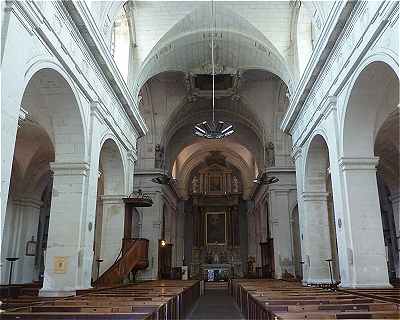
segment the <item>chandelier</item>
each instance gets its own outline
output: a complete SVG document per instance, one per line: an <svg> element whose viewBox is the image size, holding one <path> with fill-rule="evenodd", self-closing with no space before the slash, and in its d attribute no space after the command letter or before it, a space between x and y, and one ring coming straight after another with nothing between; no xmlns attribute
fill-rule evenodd
<svg viewBox="0 0 400 320"><path fill-rule="evenodd" d="M205 138L210 139L219 139L224 138L234 133L233 126L233 125L226 124L226 123L222 121L217 121L219 122L215 123L214 118L214 113L213 116L213 120L210 126L207 121L204 121L194 126L194 135Z"/></svg>
<svg viewBox="0 0 400 320"><path fill-rule="evenodd" d="M193 130L193 134L200 137L210 139L221 139L226 137L234 133L233 125L220 120L218 121L215 120L215 74L214 51L214 35L216 31L216 21L214 13L214 3L212 0L212 15L213 25L211 39L211 49L212 71L212 120L211 124L206 121L201 122L195 125Z"/></svg>

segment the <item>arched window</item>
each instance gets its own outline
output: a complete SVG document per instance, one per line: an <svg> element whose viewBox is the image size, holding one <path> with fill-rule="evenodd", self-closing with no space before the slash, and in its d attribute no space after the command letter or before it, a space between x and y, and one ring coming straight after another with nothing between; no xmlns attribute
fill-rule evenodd
<svg viewBox="0 0 400 320"><path fill-rule="evenodd" d="M122 7L118 14L117 14L112 27L111 34L111 43L110 47L111 53L125 81L127 81L128 77L129 68L129 64L135 43L133 35L134 34L133 29L132 16L130 13L134 11L131 10L129 2L126 2Z"/></svg>
<svg viewBox="0 0 400 320"><path fill-rule="evenodd" d="M301 2L299 10L297 25L297 42L298 60L298 64L300 75L303 73L311 55L313 50L313 32L312 21L311 16L307 7Z"/></svg>

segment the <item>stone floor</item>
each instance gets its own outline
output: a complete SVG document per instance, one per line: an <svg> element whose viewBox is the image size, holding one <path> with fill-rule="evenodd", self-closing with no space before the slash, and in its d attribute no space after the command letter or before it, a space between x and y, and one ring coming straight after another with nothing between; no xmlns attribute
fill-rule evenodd
<svg viewBox="0 0 400 320"><path fill-rule="evenodd" d="M187 318L188 319L244 319L243 315L241 313L235 303L233 297L229 295L229 291L225 289L209 289L205 290L205 294L199 298L192 311Z"/></svg>

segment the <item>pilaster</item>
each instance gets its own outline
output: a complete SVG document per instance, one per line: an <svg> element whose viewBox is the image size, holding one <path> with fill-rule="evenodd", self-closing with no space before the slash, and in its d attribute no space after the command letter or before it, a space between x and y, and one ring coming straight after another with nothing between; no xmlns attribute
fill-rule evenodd
<svg viewBox="0 0 400 320"><path fill-rule="evenodd" d="M91 275L84 272L92 267L84 265L91 259L86 257L87 252L83 250L80 240L87 227L82 221L85 221L84 191L89 167L86 162L79 162L72 163L59 162L50 164L54 175L48 238L45 266L44 280L43 287L40 291L40 296L63 296L74 295L77 289L90 288L90 283Z"/></svg>
<svg viewBox="0 0 400 320"><path fill-rule="evenodd" d="M353 287L388 287L389 285L387 265L380 209L376 175L376 166L380 158L376 157L344 158L342 157L339 161L339 165L342 172L342 180L345 198L345 214L348 225L346 230L349 234L350 241L349 252L349 257L350 273L348 286Z"/></svg>

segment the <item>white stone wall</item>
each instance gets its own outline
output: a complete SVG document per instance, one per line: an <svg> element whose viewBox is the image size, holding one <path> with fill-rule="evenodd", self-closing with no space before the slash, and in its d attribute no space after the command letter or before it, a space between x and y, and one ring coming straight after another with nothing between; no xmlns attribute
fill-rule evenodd
<svg viewBox="0 0 400 320"><path fill-rule="evenodd" d="M321 135L328 145L337 238L338 244L341 285L345 287L380 286L388 286L388 278L375 173L377 161L373 153L373 145L365 146L363 151L372 150L369 154L359 152L360 141L355 139L366 135L374 136L376 132L366 132L369 124L359 116L358 128L356 122L351 123L353 136L343 128L350 109L355 107L349 104L349 98L355 83L362 71L373 62L383 61L397 76L397 80L391 80L393 76L381 80L382 86L385 81L398 81L399 53L398 44L399 24L398 20L399 4L392 2L359 2L353 8L346 25L332 23L330 32L322 36L316 46L320 46L330 33L336 32L338 36L335 44L326 60L319 52L314 51L309 66L291 99L289 109L283 120L282 128L291 133L296 167L300 222L303 235L307 230L307 216L309 212L303 198L306 185L305 176L310 143L315 135ZM310 246L315 246L315 239L302 240L302 254ZM333 10L338 18L345 11L341 4L335 3ZM343 145L352 139L354 141L350 147L353 153L350 159L347 155ZM315 78L311 75L318 64L323 67ZM374 111L364 111L364 115L374 116ZM396 103L392 102L391 110L396 110ZM387 95L393 94L393 89L387 89ZM373 91L381 84L375 83ZM315 228L311 232L323 232ZM376 110L381 106L375 106L372 110ZM369 84L374 83L372 76ZM384 106L386 100L380 100ZM363 83L368 85L368 79Z"/></svg>
<svg viewBox="0 0 400 320"><path fill-rule="evenodd" d="M119 147L124 168L124 185L120 196L130 194L133 186L133 163L136 152L136 139L144 134L145 126L134 104L127 107L131 110L129 116L122 101L133 101L128 92L126 86L112 71L106 75L100 70L97 58L91 54L70 18L66 16L62 2L9 2L2 5L2 15L6 24L2 38L3 45L2 60L2 139L1 143L2 165L2 209L1 222L2 248L7 247L4 236L13 226L5 223L8 192L21 104L25 101L30 103L29 96L23 98L29 81L37 85L41 93L50 95L48 105L55 104L63 105L63 96L56 90L66 91L73 97L77 107L75 113L62 114L62 110L56 108L45 110L40 113L28 103L24 108L28 111L27 118L37 120L51 138L55 149L55 161L51 166L54 176L54 181L44 284L42 295L60 295L73 294L76 290L90 287L93 253L93 238L100 150L105 137L113 139ZM62 79L66 84L59 88L51 82L34 82L34 76L44 70ZM66 257L67 266L64 273L55 273L53 269L56 257ZM8 272L8 264L4 263L5 255L21 255L20 249L14 252L6 252L2 250L2 282ZM17 282L33 280L28 270L18 277ZM94 25L87 25L91 33L95 35L99 32ZM99 46L98 50L109 60L109 53ZM36 221L26 223L27 228L35 228ZM75 116L79 124L78 128L71 122ZM85 14L85 7L81 7L81 14ZM29 269L25 261L22 268ZM21 238L23 248L26 240ZM115 69L116 65L108 65Z"/></svg>

